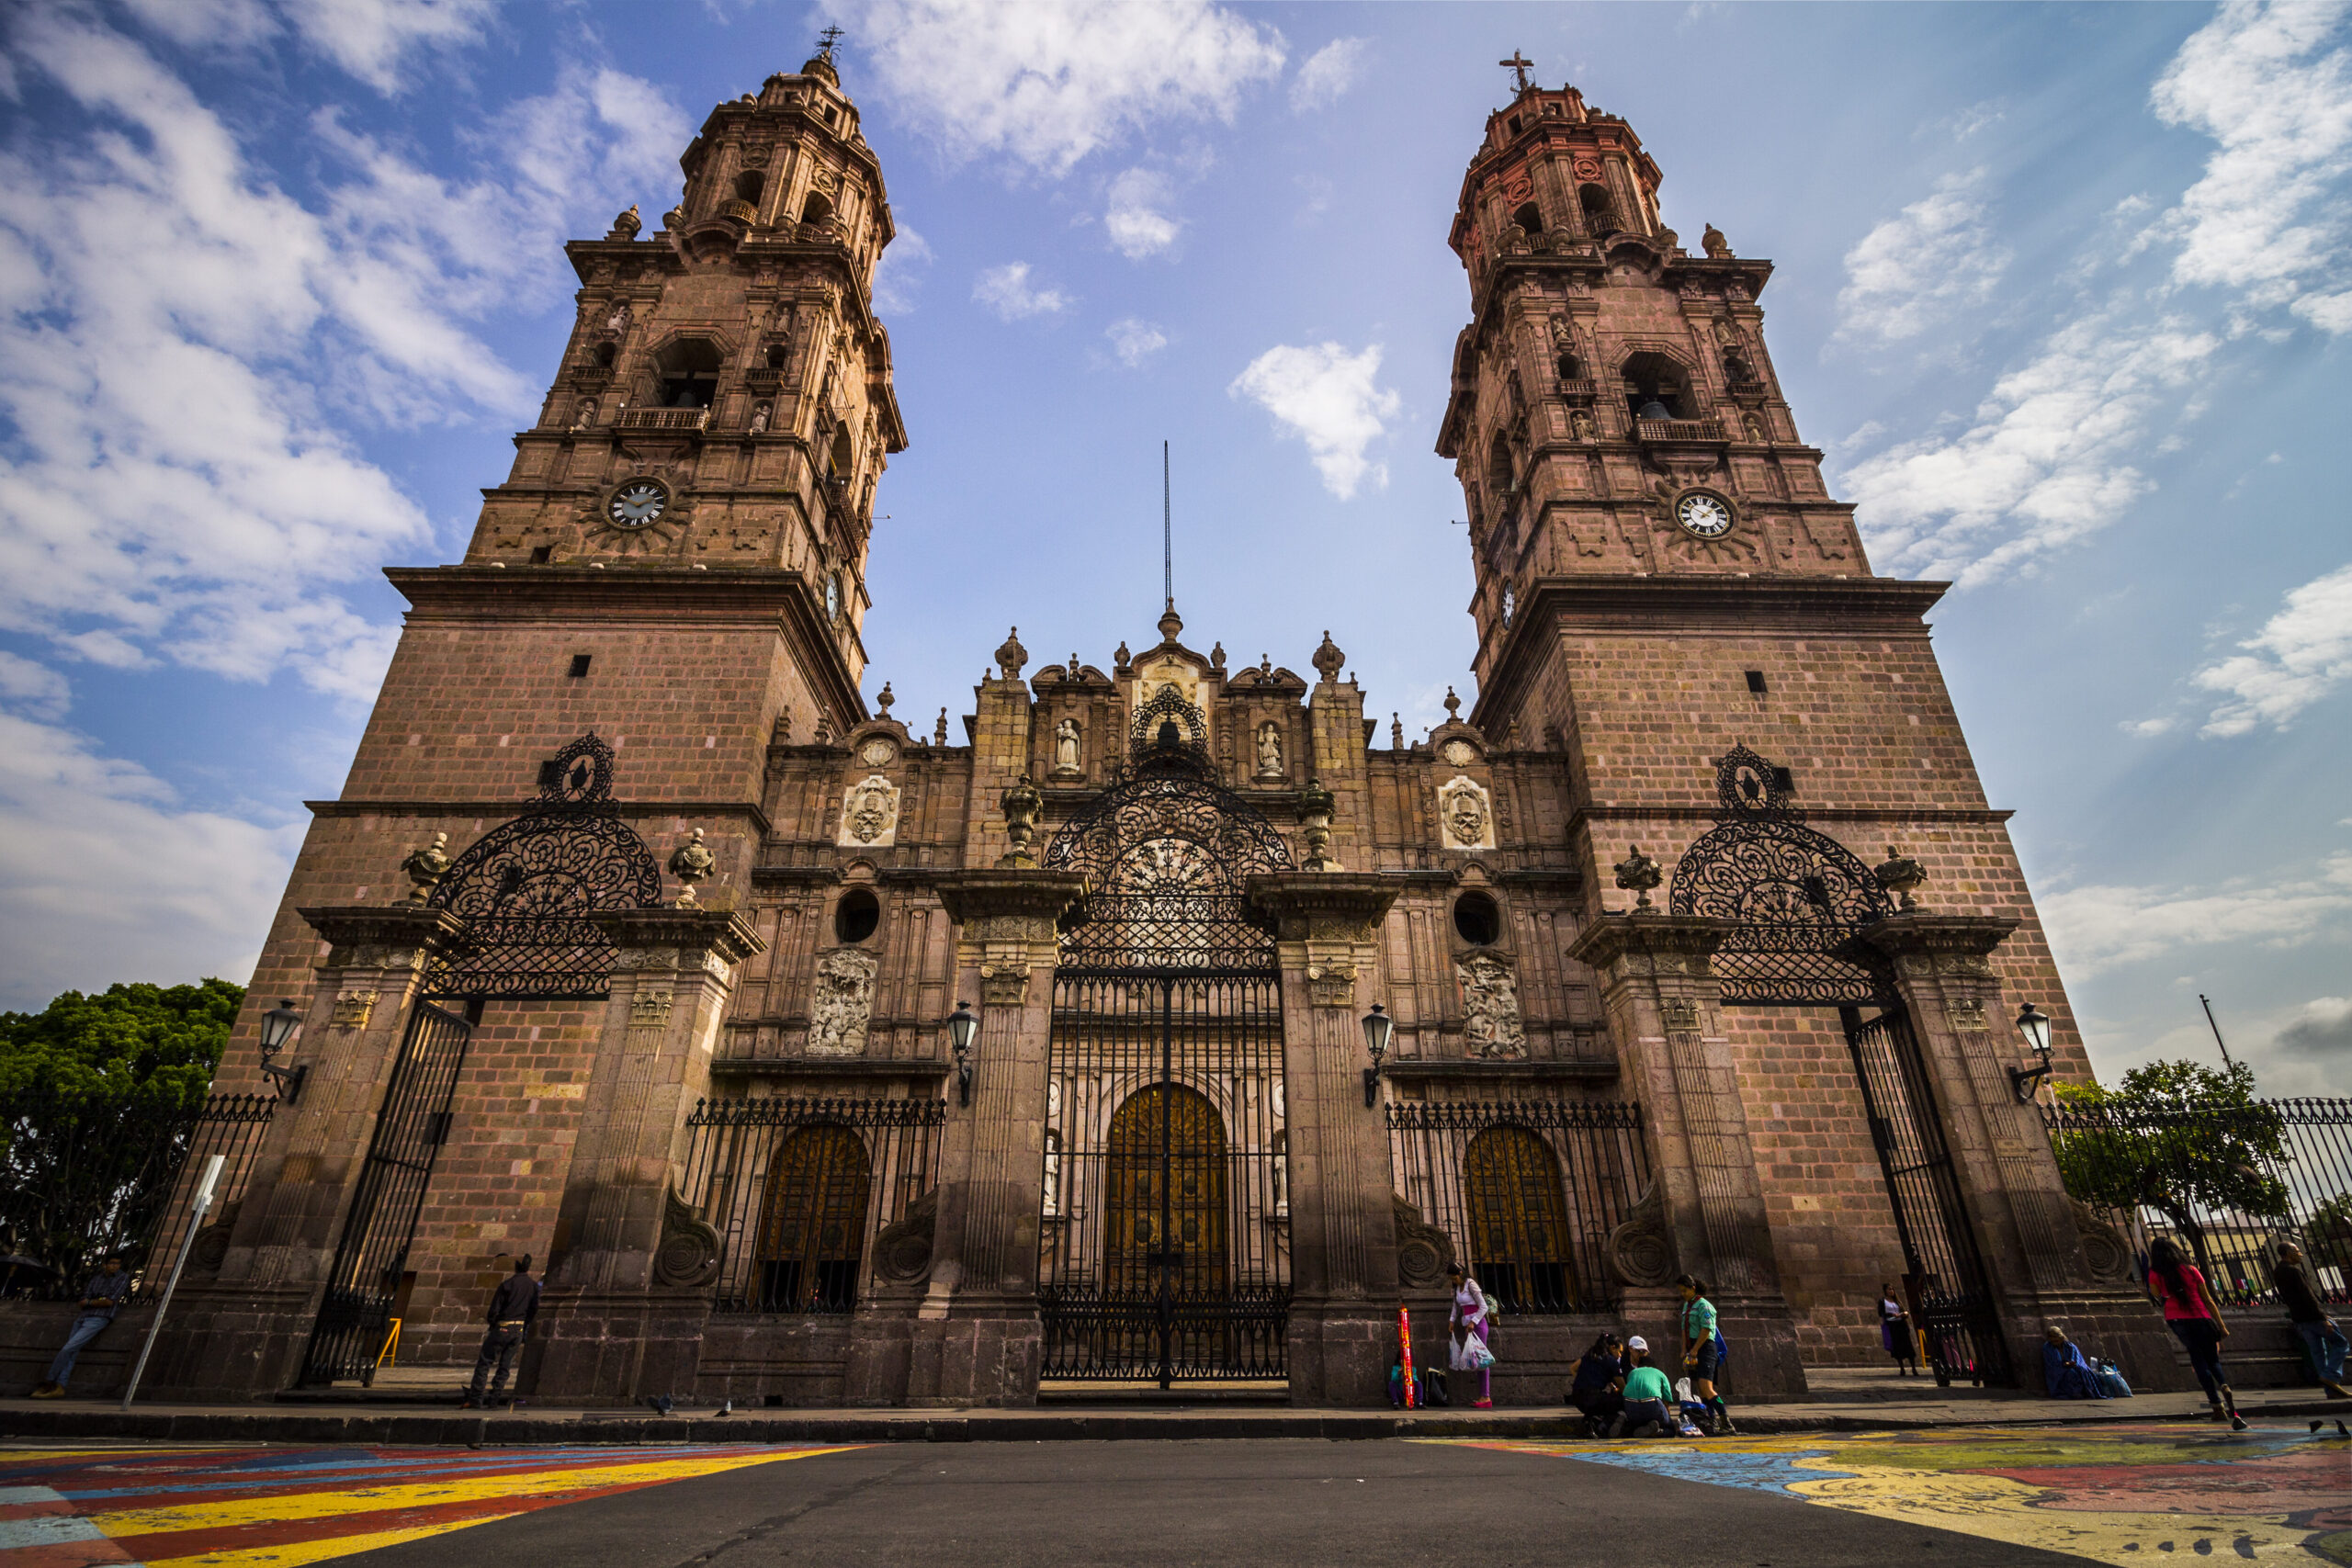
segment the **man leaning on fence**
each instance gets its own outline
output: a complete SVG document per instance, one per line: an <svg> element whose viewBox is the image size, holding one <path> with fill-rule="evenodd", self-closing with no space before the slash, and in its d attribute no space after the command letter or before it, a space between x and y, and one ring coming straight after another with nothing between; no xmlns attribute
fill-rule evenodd
<svg viewBox="0 0 2352 1568"><path fill-rule="evenodd" d="M119 1256L110 1256L104 1259L101 1271L90 1277L83 1291L76 1315L64 1344L53 1359L45 1380L32 1391L34 1398L62 1398L80 1352L112 1322L132 1282Z"/></svg>
<svg viewBox="0 0 2352 1568"><path fill-rule="evenodd" d="M2342 1385L2347 1352L2352 1347L2313 1288L2312 1279L2301 1249L2290 1242L2278 1246L2273 1272L2278 1296L2328 1398L2352 1398L2352 1393Z"/></svg>
<svg viewBox="0 0 2352 1568"><path fill-rule="evenodd" d="M499 1402L535 1315L540 1286L529 1277L530 1256L516 1258L513 1273L497 1286L489 1307L487 1330L479 1353L469 1389L459 1408L478 1408Z"/></svg>

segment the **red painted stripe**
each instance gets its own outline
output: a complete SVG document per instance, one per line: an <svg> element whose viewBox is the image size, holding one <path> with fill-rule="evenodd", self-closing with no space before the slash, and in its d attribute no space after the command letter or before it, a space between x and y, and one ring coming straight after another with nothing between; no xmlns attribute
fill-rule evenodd
<svg viewBox="0 0 2352 1568"><path fill-rule="evenodd" d="M434 1526L455 1527L474 1519L525 1513L594 1496L612 1495L667 1483L667 1478L599 1487L513 1495L319 1518L258 1521L251 1524L113 1537L116 1545L139 1562L218 1552L281 1547L302 1542Z"/></svg>

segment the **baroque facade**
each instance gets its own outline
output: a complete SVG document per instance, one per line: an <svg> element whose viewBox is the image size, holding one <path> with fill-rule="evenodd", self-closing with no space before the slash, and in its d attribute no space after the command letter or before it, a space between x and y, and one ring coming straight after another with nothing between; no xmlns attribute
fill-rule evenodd
<svg viewBox="0 0 2352 1568"><path fill-rule="evenodd" d="M2053 1014L2062 1074L2086 1064L2004 822L1983 796L1922 620L1943 586L1877 577L1779 389L1757 304L1772 270L1709 233L1695 255L1657 218L1658 172L1628 126L1566 90L1525 87L1486 127L1451 231L1472 297L1439 441L1470 502L1477 702L1418 739L1380 728L1328 633L1296 669L1194 648L1172 603L1134 649L1042 664L1008 635L960 725L910 726L861 692L867 548L878 476L905 442L870 283L893 227L881 175L828 56L715 109L685 154L679 206L572 246L580 315L544 406L458 564L391 572L413 608L342 796L318 803L220 1084L256 1087L258 1013L294 998L306 1079L198 1253L153 1378L181 1392L247 1396L370 1377L395 1316L404 1365L469 1359L483 1292L520 1254L544 1267L548 1292L523 1385L540 1400L988 1404L1211 1378L1320 1405L1379 1400L1401 1304L1414 1311L1422 1358L1442 1354L1445 1265L1468 1263L1508 1314L1499 1398L1541 1403L1598 1326L1624 1324L1670 1344L1677 1274L1713 1280L1742 1397L1800 1393L1805 1367L1875 1357L1880 1282L1902 1281L1946 1376L2031 1382L2042 1324L2060 1317L2120 1352L2135 1382L2177 1381L2098 1224L2067 1201L2038 1116L2012 1092L2021 1002Z"/></svg>

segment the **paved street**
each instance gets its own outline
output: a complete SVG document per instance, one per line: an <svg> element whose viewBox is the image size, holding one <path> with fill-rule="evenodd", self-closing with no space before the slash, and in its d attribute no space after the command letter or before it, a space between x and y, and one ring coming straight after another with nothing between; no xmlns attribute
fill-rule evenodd
<svg viewBox="0 0 2352 1568"><path fill-rule="evenodd" d="M503 1450L219 1449L123 1445L0 1450L0 1568L77 1568L102 1563L245 1568L338 1560L367 1568L504 1568L532 1561L617 1568L760 1568L771 1564L1193 1564L1595 1563L1808 1568L2150 1562L2166 1552L2276 1563L2352 1562L2352 1442L2278 1422L2238 1436L2202 1424L2151 1423L2099 1431L1993 1428L1632 1444L1493 1440L899 1443L854 1448L726 1446Z"/></svg>

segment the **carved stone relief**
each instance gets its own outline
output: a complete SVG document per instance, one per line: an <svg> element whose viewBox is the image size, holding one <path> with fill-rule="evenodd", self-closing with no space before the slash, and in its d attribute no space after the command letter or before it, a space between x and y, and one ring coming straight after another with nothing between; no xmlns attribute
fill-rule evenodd
<svg viewBox="0 0 2352 1568"><path fill-rule="evenodd" d="M1449 763L1457 767L1467 766L1477 760L1477 750L1468 741L1458 738L1445 742L1440 750L1440 755Z"/></svg>
<svg viewBox="0 0 2352 1568"><path fill-rule="evenodd" d="M699 1212L684 1201L673 1187L665 1192L662 1232L653 1258L652 1273L656 1284L675 1288L695 1289L707 1286L717 1279L720 1264L720 1241L717 1230L703 1219Z"/></svg>
<svg viewBox="0 0 2352 1568"><path fill-rule="evenodd" d="M335 999L331 1021L334 1027L365 1029L368 1023L379 993L371 989L341 994Z"/></svg>
<svg viewBox="0 0 2352 1568"><path fill-rule="evenodd" d="M1320 1007L1350 1008L1353 1005L1358 971L1352 963L1339 962L1312 966L1307 971L1310 1004Z"/></svg>
<svg viewBox="0 0 2352 1568"><path fill-rule="evenodd" d="M810 1020L807 1050L810 1055L847 1056L865 1053L877 962L874 954L858 949L837 949L820 960L810 1007Z"/></svg>
<svg viewBox="0 0 2352 1568"><path fill-rule="evenodd" d="M1466 776L1457 775L1439 790L1439 814L1442 845L1449 850L1490 849L1496 847L1491 799L1486 788Z"/></svg>
<svg viewBox="0 0 2352 1568"><path fill-rule="evenodd" d="M640 988L632 996L629 1021L630 1027L666 1027L673 1009L673 992L666 988Z"/></svg>
<svg viewBox="0 0 2352 1568"><path fill-rule="evenodd" d="M1409 1289L1437 1289L1445 1283L1448 1268L1455 1261L1452 1240L1444 1229L1426 1224L1419 1209L1399 1195L1392 1194L1397 1245L1397 1265L1400 1283Z"/></svg>
<svg viewBox="0 0 2352 1568"><path fill-rule="evenodd" d="M1509 964L1493 953L1477 953L1457 962L1455 967L1463 994L1465 1021L1465 1047L1470 1055L1487 1058L1524 1059L1527 1051L1513 975Z"/></svg>
<svg viewBox="0 0 2352 1568"><path fill-rule="evenodd" d="M874 1254L876 1269L885 1281L899 1285L919 1284L928 1272L933 1247L940 1188L933 1186L914 1201L902 1218L882 1228L876 1237Z"/></svg>
<svg viewBox="0 0 2352 1568"><path fill-rule="evenodd" d="M896 754L896 748L892 742L883 737L876 737L869 739L861 750L859 754L861 761L870 767L881 767L891 761Z"/></svg>
<svg viewBox="0 0 2352 1568"><path fill-rule="evenodd" d="M1623 1283L1636 1287L1662 1287L1675 1274L1678 1265L1677 1251L1667 1221L1663 1185L1655 1178L1626 1220L1610 1233L1605 1250L1606 1263Z"/></svg>
<svg viewBox="0 0 2352 1568"><path fill-rule="evenodd" d="M1700 1010L1697 1003L1684 998L1667 998L1661 1002L1661 1018L1664 1028L1672 1031L1690 1031L1698 1029L1700 1021Z"/></svg>
<svg viewBox="0 0 2352 1568"><path fill-rule="evenodd" d="M887 778L876 773L848 788L843 799L839 841L843 846L880 847L894 843L899 811L900 790Z"/></svg>

